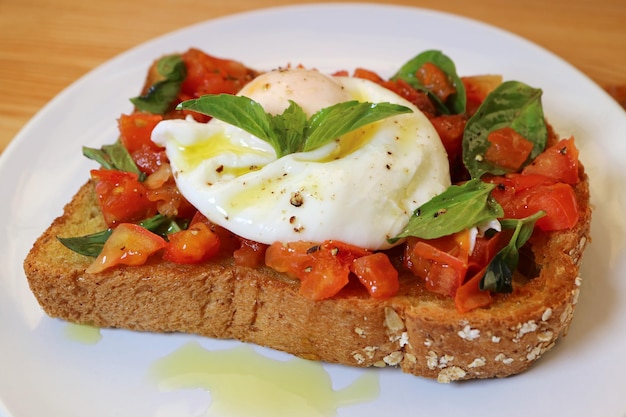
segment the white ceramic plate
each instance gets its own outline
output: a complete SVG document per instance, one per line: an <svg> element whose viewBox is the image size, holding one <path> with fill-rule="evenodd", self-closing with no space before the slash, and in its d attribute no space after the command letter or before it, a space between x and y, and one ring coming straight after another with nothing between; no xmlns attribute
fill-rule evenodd
<svg viewBox="0 0 626 417"><path fill-rule="evenodd" d="M377 5L329 4L262 10L202 23L148 42L116 58L83 77L48 104L15 138L0 159L0 289L0 413L3 417L62 416L176 416L235 415L241 408L215 395L212 410L210 395L197 380L185 389L164 388L152 374L154 367L194 341L209 351L240 346L237 342L216 341L184 335L141 334L120 330L102 330L98 343L86 343L85 335L73 339L67 332L78 330L44 315L28 288L21 264L30 246L87 177L92 164L80 155L82 145L94 146L112 142L116 135L115 118L131 108L127 98L137 93L149 63L158 56L196 46L214 55L235 58L261 70L291 63L301 63L328 71L363 66L387 75L417 53L427 49L441 49L455 60L460 74L499 73L544 89L545 112L560 134L575 134L591 179L594 204L593 241L584 258L582 292L570 334L528 372L513 378L445 385L390 370L358 370L337 366L318 365L329 380L317 379L318 383L339 390L364 375L370 379L364 384L381 388L378 395L365 394L365 389L355 389L365 400L347 404L327 400L327 414L345 416L369 415L514 416L626 416L623 377L626 373L626 279L625 249L626 113L592 82L561 59L522 39L481 23L433 11ZM315 415L304 402L301 409L278 410L278 405L290 403L286 400L260 402L254 415ZM237 400L249 412L256 400L247 390ZM268 355L278 362L289 356L258 348L259 360ZM172 385L182 387L184 377Z"/></svg>

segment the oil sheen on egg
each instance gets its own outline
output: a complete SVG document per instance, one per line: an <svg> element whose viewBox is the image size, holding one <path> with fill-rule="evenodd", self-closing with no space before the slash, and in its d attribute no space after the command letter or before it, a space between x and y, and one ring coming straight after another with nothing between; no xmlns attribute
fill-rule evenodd
<svg viewBox="0 0 626 417"><path fill-rule="evenodd" d="M278 159L269 144L233 126L214 119L207 123L198 123L192 119L163 121L157 125L152 136L153 141L165 147L180 191L195 207L212 221L245 238L267 244L302 240L318 242L333 239L375 250L389 247L387 239L396 235L404 228L414 210L450 185L448 158L437 133L428 120L415 106L387 89L367 80L345 77L331 77L312 70L291 69L268 72L256 78L239 93L260 103L269 114L282 113L291 100L299 104L309 116L320 109L341 102L352 100L395 103L410 107L414 112L391 117L365 126L312 151L291 154Z"/></svg>

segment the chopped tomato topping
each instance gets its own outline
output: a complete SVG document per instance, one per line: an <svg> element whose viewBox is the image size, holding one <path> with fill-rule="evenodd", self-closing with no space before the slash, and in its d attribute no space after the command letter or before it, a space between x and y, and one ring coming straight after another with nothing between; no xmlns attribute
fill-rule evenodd
<svg viewBox="0 0 626 417"><path fill-rule="evenodd" d="M280 242L274 243L267 248L265 261L268 266L278 271L283 272L301 281L300 294L310 299L317 300L329 298L335 295L349 282L350 269L354 259L370 254L371 252L361 248L341 242L330 240L320 243L301 241L284 244Z"/></svg>
<svg viewBox="0 0 626 417"><path fill-rule="evenodd" d="M455 306L458 312L465 313L475 309L489 306L492 302L492 294L488 291L480 290L480 282L486 271L486 267L475 274L458 288L454 296Z"/></svg>
<svg viewBox="0 0 626 417"><path fill-rule="evenodd" d="M502 75L480 75L478 76L470 76L460 77L465 87L466 95L466 112L468 116L472 116L483 102L489 93L491 92L502 83Z"/></svg>
<svg viewBox="0 0 626 417"><path fill-rule="evenodd" d="M426 62L416 71L416 77L427 89L431 91L440 99L444 102L448 99L449 96L456 93L456 89L447 76L444 71L434 64L430 62Z"/></svg>
<svg viewBox="0 0 626 417"><path fill-rule="evenodd" d="M214 233L210 229L205 223L199 222L190 225L188 229L173 233L168 236L169 241L166 246L163 254L163 258L171 262L183 264L194 264L203 262L213 257L218 253L220 245L219 237Z"/></svg>
<svg viewBox="0 0 626 417"><path fill-rule="evenodd" d="M104 219L108 226L113 226L120 223L133 222L138 222L156 214L156 205L147 198L148 189L139 181L137 174L133 173L113 170L100 169L91 171L91 176L95 181L95 189Z"/></svg>
<svg viewBox="0 0 626 417"><path fill-rule="evenodd" d="M544 152L537 156L534 161L523 169L522 174L537 174L546 176L557 181L572 185L578 183L579 179L578 172L578 162L579 152L575 145L573 138L559 140L559 142L545 150Z"/></svg>
<svg viewBox="0 0 626 417"><path fill-rule="evenodd" d="M509 174L504 177L490 177L487 181L498 185L492 192L492 195L504 209L504 217L517 219L527 217L543 210L547 214L536 222L536 226L545 231L562 230L573 227L578 221L578 208L574 191L570 185L558 182L542 175Z"/></svg>
<svg viewBox="0 0 626 417"><path fill-rule="evenodd" d="M241 246L233 252L235 264L239 266L244 266L252 268L257 267L264 264L265 259L265 255L268 245L246 239L241 239Z"/></svg>
<svg viewBox="0 0 626 417"><path fill-rule="evenodd" d="M149 257L165 247L167 243L163 238L138 225L129 223L122 223L115 228L110 236L105 243L101 252L94 262L86 269L86 273L98 273L115 266L120 265L127 265L132 266L141 265L145 263Z"/></svg>
<svg viewBox="0 0 626 417"><path fill-rule="evenodd" d="M465 177L467 171L464 166L462 160L462 143L464 131L467 120L466 116L462 115L440 115L429 119L437 132L446 151L453 180L460 180Z"/></svg>
<svg viewBox="0 0 626 417"><path fill-rule="evenodd" d="M439 294L453 297L459 287L464 281L468 267L469 253L469 231L464 231L452 235L430 240L424 240L417 238L408 238L405 252L405 265L418 277L424 280L428 289Z"/></svg>
<svg viewBox="0 0 626 417"><path fill-rule="evenodd" d="M118 120L118 127L120 134L120 140L131 155L145 146L150 150L155 152L163 149L151 141L151 133L155 126L162 120L162 116L148 113L136 112L128 115L122 114Z"/></svg>
<svg viewBox="0 0 626 417"><path fill-rule="evenodd" d="M485 159L491 163L500 167L508 171L518 171L526 161L530 155L533 148L533 143L510 127L504 127L493 131L488 134L487 139L489 146L485 154Z"/></svg>
<svg viewBox="0 0 626 417"><path fill-rule="evenodd" d="M396 295L399 289L398 273L392 264L387 255L381 252L378 252L355 259L351 266L351 270L359 279L361 283L365 286L372 298L379 299L384 299Z"/></svg>

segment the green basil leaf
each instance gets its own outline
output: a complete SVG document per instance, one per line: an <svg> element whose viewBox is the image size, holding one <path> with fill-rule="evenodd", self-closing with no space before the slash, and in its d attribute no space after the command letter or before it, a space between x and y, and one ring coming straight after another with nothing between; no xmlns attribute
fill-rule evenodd
<svg viewBox="0 0 626 417"><path fill-rule="evenodd" d="M276 150L277 155L281 153L282 145L275 133L272 127L272 116L266 113L261 105L257 102L247 97L228 94L218 94L216 95L204 95L199 98L185 101L178 105L176 109L192 110L223 121L240 128L245 131L269 143Z"/></svg>
<svg viewBox="0 0 626 417"><path fill-rule="evenodd" d="M361 103L354 101L336 104L320 110L307 121L305 111L296 103L290 100L290 105L282 114L274 115L266 113L260 104L246 97L223 94L219 95L207 95L180 103L177 108L191 110L213 117L235 126L269 143L273 148L278 158L291 153L313 150L340 136L365 125L388 117L413 111L409 107L388 103Z"/></svg>
<svg viewBox="0 0 626 417"><path fill-rule="evenodd" d="M533 88L523 83L515 81L508 81L503 83L490 93L476 112L468 121L464 130L463 143L463 161L472 178L478 178L487 173L498 175L504 175L507 171L491 163L483 157L489 147L488 136L491 131L506 127L510 127L534 144L528 161L533 159L545 149L548 134L541 102L542 90Z"/></svg>
<svg viewBox="0 0 626 417"><path fill-rule="evenodd" d="M487 267L486 272L479 285L479 289L495 292L512 292L512 276L519 262L519 250L528 240L533 232L536 221L545 215L545 212L539 211L533 215L522 219L507 219L500 221L503 229L511 228L515 229L513 234L508 244L498 252Z"/></svg>
<svg viewBox="0 0 626 417"><path fill-rule="evenodd" d="M152 85L144 95L132 98L130 100L138 110L149 112L155 114L164 114L169 110L177 97L182 83L186 77L187 73L187 69L181 56L176 55L162 57L157 63L157 71L163 78Z"/></svg>
<svg viewBox="0 0 626 417"><path fill-rule="evenodd" d="M458 76L454 62L447 56L440 51L436 50L428 50L419 54L404 64L391 79L394 80L401 79L408 83L413 87L421 91L427 92L429 96L435 103L440 111L445 114L463 114L466 110L466 92L465 87L460 77ZM444 72L456 90L456 93L450 96L444 103L431 91L426 88L419 80L416 76L417 71L427 62L434 64Z"/></svg>
<svg viewBox="0 0 626 417"><path fill-rule="evenodd" d="M290 105L281 115L271 116L271 124L276 137L282 138L281 145L278 150L275 149L279 158L288 154L295 153L301 151L303 138L307 127L307 118L306 114L302 108L294 102L290 100Z"/></svg>
<svg viewBox="0 0 626 417"><path fill-rule="evenodd" d="M416 210L403 231L393 239L389 239L389 243L394 243L401 238L412 236L427 239L433 239L452 234L477 225L486 221L492 220L503 216L503 209L492 197L490 193L496 185L485 183L479 180L471 180L461 185L453 185L421 206Z"/></svg>
<svg viewBox="0 0 626 417"><path fill-rule="evenodd" d="M375 103L352 101L348 101L330 106L322 109L312 115L306 133L306 137L303 150L308 151L319 147L341 136L371 123L396 115L413 112L410 108L401 105L389 103Z"/></svg>
<svg viewBox="0 0 626 417"><path fill-rule="evenodd" d="M138 168L130 154L118 139L114 144L102 146L100 149L85 147L82 148L84 156L97 162L105 169L122 171L136 173L141 181L145 180L145 175Z"/></svg>
<svg viewBox="0 0 626 417"><path fill-rule="evenodd" d="M63 245L75 252L85 256L96 257L99 255L106 241L112 233L112 229L106 229L106 230L92 234L79 237L72 237L68 238L58 237L57 238Z"/></svg>

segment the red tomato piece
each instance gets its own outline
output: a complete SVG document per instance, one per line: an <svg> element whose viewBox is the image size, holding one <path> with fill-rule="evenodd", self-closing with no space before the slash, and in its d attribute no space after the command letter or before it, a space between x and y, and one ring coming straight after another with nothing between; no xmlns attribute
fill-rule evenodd
<svg viewBox="0 0 626 417"><path fill-rule="evenodd" d="M424 280L426 286L429 290L442 295L454 297L457 290L464 282L468 267L469 251L469 232L466 231L436 239L428 240L413 238L408 238L405 253L405 265L418 277Z"/></svg>
<svg viewBox="0 0 626 417"><path fill-rule="evenodd" d="M531 174L544 175L557 181L569 184L575 184L579 182L578 169L578 162L579 152L575 145L573 138L559 140L561 141L550 147L536 157L534 161L523 169L522 174Z"/></svg>
<svg viewBox="0 0 626 417"><path fill-rule="evenodd" d="M508 171L518 171L526 161L530 155L534 145L528 140L513 129L509 127L506 127L492 131L488 134L487 139L489 146L484 156L487 161Z"/></svg>
<svg viewBox="0 0 626 417"><path fill-rule="evenodd" d="M536 226L545 231L562 230L573 227L577 222L579 217L576 196L572 187L568 184L556 182L552 179L538 174L511 174L504 177L493 177L486 180L498 186L492 191L492 195L504 209L504 217L517 219L527 217L536 213L541 210L545 211L546 215L537 221Z"/></svg>
<svg viewBox="0 0 626 417"><path fill-rule="evenodd" d="M351 266L351 270L359 279L361 283L365 286L372 298L379 299L389 298L397 294L399 288L398 273L392 264L387 255L381 252L378 252L355 259Z"/></svg>
<svg viewBox="0 0 626 417"><path fill-rule="evenodd" d="M270 245L267 249L265 259L266 265L280 272L284 272L301 280L300 294L310 299L319 300L333 297L349 282L350 267L354 260L371 253L364 249L338 241L329 240L320 244L302 241L284 244L279 242Z"/></svg>
<svg viewBox="0 0 626 417"><path fill-rule="evenodd" d="M168 261L181 264L194 264L203 262L213 257L218 253L220 246L220 241L218 236L210 230L206 223L198 222L190 225L188 229L173 233L168 236L169 241L166 246L163 254L163 258Z"/></svg>
<svg viewBox="0 0 626 417"><path fill-rule="evenodd" d="M151 141L151 133L155 126L162 120L162 116L148 113L136 112L129 115L122 114L118 120L118 127L120 134L120 140L131 155L136 151L140 150L144 146L156 153L163 149Z"/></svg>
<svg viewBox="0 0 626 417"><path fill-rule="evenodd" d="M465 115L442 115L430 118L431 123L439 135L448 157L452 178L456 180L465 177L466 171L462 161L462 145L463 135L467 119Z"/></svg>
<svg viewBox="0 0 626 417"><path fill-rule="evenodd" d="M133 223L148 218L156 213L156 205L148 199L146 187L138 180L138 176L134 173L112 170L99 169L91 171L91 176L95 181L95 190L98 197L101 210L106 223L110 227L120 223Z"/></svg>
<svg viewBox="0 0 626 417"><path fill-rule="evenodd" d="M489 93L502 83L502 76L498 75L481 75L477 76L472 76L460 77L465 87L466 93L466 112L468 116L473 115Z"/></svg>
<svg viewBox="0 0 626 417"><path fill-rule="evenodd" d="M86 273L98 273L115 266L120 265L124 265L135 266L144 264L149 257L165 247L167 243L161 236L157 235L138 225L130 223L122 223L117 226L105 243L101 252L94 262L86 269Z"/></svg>
<svg viewBox="0 0 626 417"><path fill-rule="evenodd" d="M448 99L449 96L456 93L456 89L450 81L444 71L434 64L430 62L426 62L416 71L416 78L419 79L423 86L432 92L444 102Z"/></svg>
<svg viewBox="0 0 626 417"><path fill-rule="evenodd" d="M234 261L236 265L253 268L264 264L265 255L268 245L246 239L241 239L241 246L233 252Z"/></svg>
<svg viewBox="0 0 626 417"><path fill-rule="evenodd" d="M483 308L489 306L492 302L492 294L488 291L482 291L479 286L483 276L485 275L486 267L485 267L460 286L457 290L454 298L455 306L458 312L465 313L478 308Z"/></svg>

